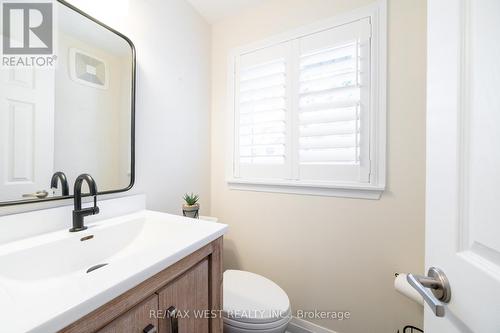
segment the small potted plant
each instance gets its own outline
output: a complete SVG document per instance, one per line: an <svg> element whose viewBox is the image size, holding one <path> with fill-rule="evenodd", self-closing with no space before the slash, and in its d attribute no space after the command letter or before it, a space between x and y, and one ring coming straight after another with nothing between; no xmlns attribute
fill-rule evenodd
<svg viewBox="0 0 500 333"><path fill-rule="evenodd" d="M193 193L189 194L186 193L183 198L185 202L185 204L183 204L183 215L187 217L196 218L200 217L199 216L199 210L200 206L198 202L199 198L199 195Z"/></svg>

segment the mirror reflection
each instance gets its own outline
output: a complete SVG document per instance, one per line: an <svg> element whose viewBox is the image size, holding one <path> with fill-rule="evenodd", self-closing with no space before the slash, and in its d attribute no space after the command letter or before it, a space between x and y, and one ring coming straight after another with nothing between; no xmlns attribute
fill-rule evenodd
<svg viewBox="0 0 500 333"><path fill-rule="evenodd" d="M95 179L99 192L119 191L126 188L131 184L133 177L131 148L133 87L133 50L128 41L116 33L104 27L62 3L55 3L57 12L55 43L57 60L55 68L1 68L0 105L0 157L0 202L47 199L73 194L73 182L81 173L88 173Z"/></svg>

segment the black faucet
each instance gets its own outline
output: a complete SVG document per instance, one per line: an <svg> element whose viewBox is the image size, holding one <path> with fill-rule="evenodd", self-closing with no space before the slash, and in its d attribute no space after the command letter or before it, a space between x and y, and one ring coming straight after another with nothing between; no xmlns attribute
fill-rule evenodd
<svg viewBox="0 0 500 333"><path fill-rule="evenodd" d="M54 173L51 180L51 188L58 188L58 180L60 181L62 190L62 196L68 196L69 194L69 188L67 178L65 174L63 172L59 171L59 172Z"/></svg>
<svg viewBox="0 0 500 333"><path fill-rule="evenodd" d="M99 213L99 209L97 206L97 187L95 182L93 178L88 174L81 174L76 180L74 186L74 199L73 222L73 227L68 231L72 232L76 232L84 230L88 228L84 225L84 216L95 215ZM90 190L90 194L94 196L94 207L82 209L82 199L81 188L84 180L86 181Z"/></svg>

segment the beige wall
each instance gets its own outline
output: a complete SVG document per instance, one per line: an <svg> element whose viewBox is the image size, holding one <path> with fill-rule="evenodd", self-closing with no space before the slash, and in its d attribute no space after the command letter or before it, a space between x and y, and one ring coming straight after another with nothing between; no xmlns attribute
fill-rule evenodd
<svg viewBox="0 0 500 333"><path fill-rule="evenodd" d="M401 271L422 272L424 263L425 98L426 44L426 2L422 0L389 0L388 105L388 187L381 200L375 201L355 199L279 194L229 190L224 178L226 144L225 140L226 84L227 58L230 49L303 25L372 2L368 0L270 0L263 5L214 25L212 37L212 124L211 213L230 226L225 242L225 267L252 271L269 277L283 287L290 297L294 309L316 309L330 311L351 311L351 319L343 321L316 320L317 324L342 333L353 332L395 332L405 324L421 325L422 311L417 305L395 292L392 285L394 272Z"/></svg>

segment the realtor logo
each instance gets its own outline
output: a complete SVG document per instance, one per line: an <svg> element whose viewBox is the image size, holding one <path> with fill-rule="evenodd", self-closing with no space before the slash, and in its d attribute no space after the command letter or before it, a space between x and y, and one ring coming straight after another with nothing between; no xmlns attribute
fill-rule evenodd
<svg viewBox="0 0 500 333"><path fill-rule="evenodd" d="M51 0L40 2L24 2L19 0L15 2L2 1L2 22L3 34L2 49L3 53L2 66L52 66L55 59L53 55L54 47L54 7Z"/></svg>

